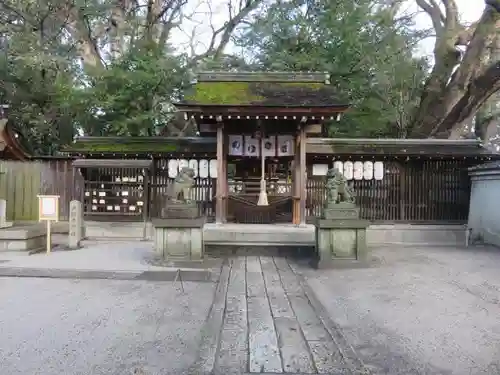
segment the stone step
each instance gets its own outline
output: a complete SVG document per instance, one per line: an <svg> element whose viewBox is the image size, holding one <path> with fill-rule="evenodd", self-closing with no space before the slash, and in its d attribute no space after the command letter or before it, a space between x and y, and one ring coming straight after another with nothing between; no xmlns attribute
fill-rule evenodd
<svg viewBox="0 0 500 375"><path fill-rule="evenodd" d="M218 224L206 223L203 229L203 240L205 245L225 245L248 246L314 246L315 240L315 229L314 225L309 225L298 226L290 224L276 224L272 225L262 224Z"/></svg>

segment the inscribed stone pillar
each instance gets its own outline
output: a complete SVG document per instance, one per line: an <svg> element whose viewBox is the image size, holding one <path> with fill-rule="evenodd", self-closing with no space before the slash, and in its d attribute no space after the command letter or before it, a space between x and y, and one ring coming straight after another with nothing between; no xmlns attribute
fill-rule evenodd
<svg viewBox="0 0 500 375"><path fill-rule="evenodd" d="M82 204L79 200L74 200L70 202L69 225L69 249L76 249L80 248L80 242L83 237L83 221Z"/></svg>

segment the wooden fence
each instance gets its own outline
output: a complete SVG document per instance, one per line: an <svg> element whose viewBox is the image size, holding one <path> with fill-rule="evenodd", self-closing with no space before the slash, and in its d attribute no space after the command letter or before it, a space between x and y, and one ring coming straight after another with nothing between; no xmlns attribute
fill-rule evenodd
<svg viewBox="0 0 500 375"><path fill-rule="evenodd" d="M382 179L353 179L348 182L355 192L357 204L360 208L360 216L364 219L381 222L463 222L468 220L470 193L470 184L467 169L472 163L462 160L432 160L428 161L412 160L403 162L388 161L384 163L384 175ZM307 203L308 215L313 217L320 215L326 196L324 176L319 178L310 178L307 183L308 199Z"/></svg>
<svg viewBox="0 0 500 375"><path fill-rule="evenodd" d="M129 219L142 220L142 206L147 207L148 217L160 217L163 203L163 196L168 186L173 180L168 174L168 160L155 160L147 192L141 190L144 186L141 178L130 176L117 182L114 172L107 171L106 175L84 184L83 178L72 166L72 160L45 159L31 162L0 162L0 198L7 199L7 219L18 221L36 220L38 213L37 194L54 194L60 196L61 220L68 220L69 202L73 199L84 199L86 213L114 211L113 220L123 220L121 213L129 212L134 208L135 215L128 214ZM389 161L384 162L384 174L382 179L352 179L348 182L354 189L362 218L377 222L463 222L467 220L469 207L470 185L466 168L472 164L466 160L432 160L428 161L412 160L403 162ZM216 178L209 173L206 177L198 175L193 198L198 204L202 213L213 219L215 206L214 198L215 194ZM311 177L307 180L307 213L310 219L320 214L326 195L325 186L325 177ZM102 184L112 182L108 179L113 177L113 187L105 189ZM101 197L99 189L108 191L105 199ZM120 203L109 203L112 195L114 200L119 199ZM120 189L127 189L127 196Z"/></svg>
<svg viewBox="0 0 500 375"><path fill-rule="evenodd" d="M82 187L82 182L81 177L77 176L71 165L71 160L47 159L27 162L7 161L0 161L0 198L5 199L7 203L6 214L8 221L32 221L38 219L38 200L37 195L41 194L54 195L60 195L61 220L67 220L69 215L69 202L73 199L79 197L79 191Z"/></svg>

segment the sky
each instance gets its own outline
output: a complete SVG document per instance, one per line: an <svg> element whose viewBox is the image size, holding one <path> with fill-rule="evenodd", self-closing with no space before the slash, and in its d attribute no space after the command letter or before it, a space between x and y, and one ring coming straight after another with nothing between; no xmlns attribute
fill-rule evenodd
<svg viewBox="0 0 500 375"><path fill-rule="evenodd" d="M216 28L221 26L227 18L227 0L202 0L198 1L194 0L191 4L197 4L192 7L196 14L196 21L189 24L183 24L183 31L176 30L173 40L177 41L176 46L181 50L189 51L188 43L193 33L196 35L196 52L200 53L204 51L210 40L211 34L210 26L208 18L210 13L214 13L213 19L213 23ZM471 23L477 20L480 16L484 8L484 2L481 0L456 0L460 12L461 20L465 23ZM422 42L419 49L419 53L423 55L432 55L434 40L430 38ZM424 12L420 12L416 17L416 23L418 28L429 28L432 26L429 18ZM417 12L418 8L414 0L407 0L406 10L413 12ZM228 46L225 52L235 52L234 47ZM233 0L234 4L240 1Z"/></svg>

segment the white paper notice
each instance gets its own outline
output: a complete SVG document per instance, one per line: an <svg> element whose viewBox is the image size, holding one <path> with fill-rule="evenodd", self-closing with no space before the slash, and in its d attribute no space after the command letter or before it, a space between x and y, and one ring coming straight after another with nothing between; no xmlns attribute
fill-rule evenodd
<svg viewBox="0 0 500 375"><path fill-rule="evenodd" d="M42 200L41 204L42 216L47 217L51 217L56 216L56 209L57 205L56 202L56 198L52 197L43 197Z"/></svg>
<svg viewBox="0 0 500 375"><path fill-rule="evenodd" d="M312 175L315 176L326 176L328 171L328 164L314 164L312 168Z"/></svg>

